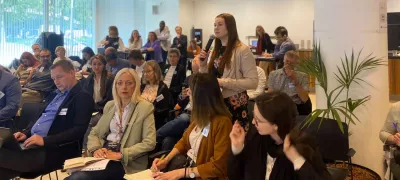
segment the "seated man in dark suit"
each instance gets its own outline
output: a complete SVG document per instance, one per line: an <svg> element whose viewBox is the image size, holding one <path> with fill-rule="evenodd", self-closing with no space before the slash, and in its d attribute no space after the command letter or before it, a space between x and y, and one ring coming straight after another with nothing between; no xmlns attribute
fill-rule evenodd
<svg viewBox="0 0 400 180"><path fill-rule="evenodd" d="M12 125L12 121L7 121L12 119L16 114L18 110L20 102L21 96L21 87L17 78L10 73L6 68L0 65L0 120L0 127L6 127L10 128Z"/></svg>
<svg viewBox="0 0 400 180"><path fill-rule="evenodd" d="M45 101L46 105L37 121L31 122L28 126L25 131L15 133L13 137L19 142L23 142L23 146L28 149L22 150L9 147L6 140L0 149L0 178L9 179L27 174L41 174L50 172L54 170L62 168L64 160L81 156L81 148L82 140L88 126L94 106L93 98L87 92L83 90L81 85L75 78L75 70L73 66L69 61L62 60L51 66L51 77L58 89L50 94Z"/></svg>
<svg viewBox="0 0 400 180"><path fill-rule="evenodd" d="M176 105L176 101L178 97L182 90L182 83L185 81L186 77L186 68L178 63L180 56L180 52L178 49L174 48L170 48L169 52L168 53L168 60L170 64L167 65L163 74L164 78L164 82L168 87L173 100L172 104Z"/></svg>

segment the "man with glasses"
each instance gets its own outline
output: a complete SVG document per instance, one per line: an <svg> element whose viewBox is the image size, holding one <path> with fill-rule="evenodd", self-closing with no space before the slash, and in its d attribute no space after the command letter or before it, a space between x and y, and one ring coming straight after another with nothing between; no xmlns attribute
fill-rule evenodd
<svg viewBox="0 0 400 180"><path fill-rule="evenodd" d="M182 89L182 83L185 81L186 77L186 69L183 65L178 64L180 56L181 55L179 50L175 48L171 48L168 53L168 58L169 64L164 68L166 68L164 72L163 73L164 79L164 83L168 86L170 93L172 97L173 104L174 106L177 102L178 95L181 93Z"/></svg>
<svg viewBox="0 0 400 180"><path fill-rule="evenodd" d="M41 49L40 45L36 43L37 44L33 44L31 48L32 48L33 55L39 60L40 59L40 55Z"/></svg>
<svg viewBox="0 0 400 180"><path fill-rule="evenodd" d="M40 57L41 65L36 68L32 70L26 81L27 83L23 86L22 91L22 93L21 108L24 103L28 102L32 103L37 102L41 102L45 96L47 94L55 89L55 86L50 74L51 58L51 52L47 49L42 49L40 53Z"/></svg>
<svg viewBox="0 0 400 180"><path fill-rule="evenodd" d="M268 92L278 91L282 91L292 98L292 99L297 106L297 108L299 115L308 115L311 111L311 103L308 96L309 90L309 82L308 75L304 73L296 71L294 69L297 63L298 56L295 51L287 51L284 57L284 67L280 69L274 71L270 73L268 81Z"/></svg>

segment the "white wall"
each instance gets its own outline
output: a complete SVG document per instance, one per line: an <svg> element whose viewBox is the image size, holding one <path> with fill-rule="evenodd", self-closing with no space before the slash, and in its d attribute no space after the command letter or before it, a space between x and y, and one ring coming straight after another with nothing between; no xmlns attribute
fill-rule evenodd
<svg viewBox="0 0 400 180"><path fill-rule="evenodd" d="M213 33L213 25L215 17L221 13L229 13L233 14L236 20L239 36L242 41L247 44L246 36L255 36L255 27L258 25L262 25L266 31L268 33L272 36L276 27L280 26L284 26L289 30L289 35L295 44L300 44L301 40L305 40L305 45L308 39L309 40L313 41L313 30L314 8L314 0L245 0L196 0L194 12L195 12L195 27L203 29L203 42L207 41L210 34Z"/></svg>
<svg viewBox="0 0 400 180"><path fill-rule="evenodd" d="M179 23L179 0L96 0L96 41L97 43L105 37L108 33L108 28L111 24L117 26L119 31L119 35L123 40L126 47L132 31L135 29L139 30L144 42L147 40L148 32L153 31L159 27L159 21L164 20L171 31L171 40L175 35L175 28ZM153 4L159 6L159 13L154 15L152 11Z"/></svg>
<svg viewBox="0 0 400 180"><path fill-rule="evenodd" d="M183 34L187 35L188 37L188 42L190 38L191 40L191 30L193 26L194 28L195 22L195 5L194 0L179 0L179 24L183 29Z"/></svg>
<svg viewBox="0 0 400 180"><path fill-rule="evenodd" d="M387 0L387 11L390 12L400 12L400 0Z"/></svg>

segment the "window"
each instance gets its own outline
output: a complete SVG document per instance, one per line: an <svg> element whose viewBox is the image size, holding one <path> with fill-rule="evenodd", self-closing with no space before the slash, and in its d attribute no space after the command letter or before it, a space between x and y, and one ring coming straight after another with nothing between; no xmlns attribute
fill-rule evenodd
<svg viewBox="0 0 400 180"><path fill-rule="evenodd" d="M64 45L67 51L67 56L80 56L83 48L87 46L94 47L94 22L95 0L0 0L0 64L8 66L13 59L19 59L20 55L25 51L32 52L31 45L35 43L42 32L54 32L58 34L64 34Z"/></svg>

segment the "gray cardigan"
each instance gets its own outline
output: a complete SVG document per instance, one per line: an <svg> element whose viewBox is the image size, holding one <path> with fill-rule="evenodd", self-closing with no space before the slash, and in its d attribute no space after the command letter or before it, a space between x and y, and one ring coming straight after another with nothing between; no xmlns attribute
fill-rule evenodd
<svg viewBox="0 0 400 180"><path fill-rule="evenodd" d="M18 110L21 98L21 86L17 78L10 73L4 71L1 66L0 69L0 119L7 119L11 118L15 116Z"/></svg>
<svg viewBox="0 0 400 180"><path fill-rule="evenodd" d="M398 103L393 104L390 109L385 122L379 134L380 140L385 144L389 136L396 134L400 128L400 102L396 102ZM394 126L393 123L397 124L397 130Z"/></svg>

